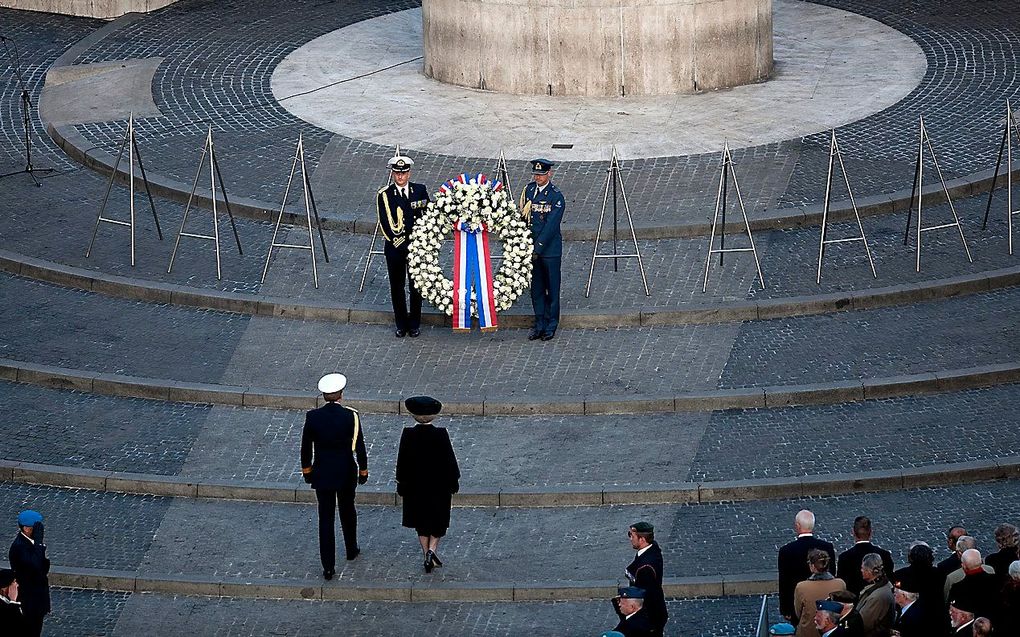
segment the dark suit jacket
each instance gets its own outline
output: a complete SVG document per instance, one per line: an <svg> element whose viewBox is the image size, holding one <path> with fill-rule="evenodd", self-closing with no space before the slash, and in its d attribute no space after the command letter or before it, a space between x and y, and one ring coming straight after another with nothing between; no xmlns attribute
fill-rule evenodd
<svg viewBox="0 0 1020 637"><path fill-rule="evenodd" d="M1008 577L1008 569L1010 564L1014 561L1020 559L1020 555L1016 547L1009 547L1011 548L1002 549L988 556L985 560L985 564L992 568L995 572L996 578L1000 585L1005 582Z"/></svg>
<svg viewBox="0 0 1020 637"><path fill-rule="evenodd" d="M975 611L975 617L987 617L996 623L999 614L1000 588L996 576L988 572L982 571L973 575L969 574L950 588L949 601L961 597L973 600L976 605Z"/></svg>
<svg viewBox="0 0 1020 637"><path fill-rule="evenodd" d="M392 183L377 192L377 213L381 231L387 241L396 248L407 250L414 223L427 208L430 200L427 188L422 184L407 182L408 197L404 197L399 194L396 184Z"/></svg>
<svg viewBox="0 0 1020 637"><path fill-rule="evenodd" d="M916 564L911 564L896 571L890 580L894 585L900 581L907 580L912 581L921 587L919 600L914 605L920 605L922 612L926 617L926 625L931 627L932 635L943 635L947 632L949 627L947 610L943 598L943 591L944 581L934 566L926 568Z"/></svg>
<svg viewBox="0 0 1020 637"><path fill-rule="evenodd" d="M25 614L35 616L47 614L51 611L48 578L48 574L50 567L50 561L45 554L45 546L34 544L19 532L13 542L9 552L9 562L18 582L19 588L19 601Z"/></svg>
<svg viewBox="0 0 1020 637"><path fill-rule="evenodd" d="M893 577L893 562L890 552L869 542L860 542L840 554L837 561L836 576L844 580L849 591L858 594L866 585L860 571L862 560L868 553L877 553L881 556L885 569L886 577Z"/></svg>
<svg viewBox="0 0 1020 637"><path fill-rule="evenodd" d="M621 617L621 620L614 630L618 631L627 637L650 637L655 634L654 628L645 608L643 607L628 619Z"/></svg>
<svg viewBox="0 0 1020 637"><path fill-rule="evenodd" d="M927 637L940 635L944 633L929 624L930 619L925 608L925 602L918 598L907 610L899 615L894 623L893 628L899 631L902 637Z"/></svg>
<svg viewBox="0 0 1020 637"><path fill-rule="evenodd" d="M339 490L354 488L358 466L363 472L368 470L366 446L358 412L351 408L331 401L319 408L307 412L301 440L301 464L303 473L311 473L311 486L316 489Z"/></svg>
<svg viewBox="0 0 1020 637"><path fill-rule="evenodd" d="M447 429L424 424L403 429L399 445L396 467L397 493L403 498L403 512L402 525L409 528L436 529L447 529L450 521L451 496L459 490L460 471Z"/></svg>
<svg viewBox="0 0 1020 637"><path fill-rule="evenodd" d="M817 548L826 551L830 557L829 571L835 575L836 559L834 548L832 544L811 535L800 537L780 548L778 555L778 576L780 608L780 613L787 617L793 617L795 612L794 605L794 591L797 583L810 577L811 573L807 563L807 555L809 551Z"/></svg>
<svg viewBox="0 0 1020 637"><path fill-rule="evenodd" d="M662 630L668 620L668 613L662 588L663 570L663 559L660 546L654 540L650 547L641 555L636 557L626 569L634 586L644 589L646 593L643 609L647 611L648 616L654 627Z"/></svg>

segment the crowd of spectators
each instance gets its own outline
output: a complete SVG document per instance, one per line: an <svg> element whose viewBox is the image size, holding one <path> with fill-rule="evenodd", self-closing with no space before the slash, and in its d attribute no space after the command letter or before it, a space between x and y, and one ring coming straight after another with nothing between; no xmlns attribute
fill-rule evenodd
<svg viewBox="0 0 1020 637"><path fill-rule="evenodd" d="M778 555L779 610L790 625L774 628L773 634L794 634L800 637L966 637L977 635L1020 636L1020 529L1005 522L994 529L995 552L983 557L977 539L960 526L950 527L946 538L949 554L937 562L935 552L925 541L915 541L906 550L906 564L896 570L892 553L872 542L872 522L867 516L856 517L852 531L855 543L837 556L833 544L815 536L815 515L804 509L795 516L794 528L797 538L780 548Z"/></svg>

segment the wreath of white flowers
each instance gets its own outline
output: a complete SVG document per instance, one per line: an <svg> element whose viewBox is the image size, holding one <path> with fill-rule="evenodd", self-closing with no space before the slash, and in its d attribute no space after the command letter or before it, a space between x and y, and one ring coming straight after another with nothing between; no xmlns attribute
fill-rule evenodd
<svg viewBox="0 0 1020 637"><path fill-rule="evenodd" d="M493 289L497 311L506 311L531 284L533 244L528 224L522 219L515 204L503 189L488 182L484 175L478 174L462 182L453 180L438 192L426 211L415 221L410 240L408 266L409 272L420 294L442 312L451 316L453 312L453 281L445 276L440 260L440 252L444 240L451 236L455 223L466 222L474 231L484 224L490 235L490 240L499 240L503 246L503 255L493 280ZM477 317L477 304L475 295L472 291L471 315Z"/></svg>

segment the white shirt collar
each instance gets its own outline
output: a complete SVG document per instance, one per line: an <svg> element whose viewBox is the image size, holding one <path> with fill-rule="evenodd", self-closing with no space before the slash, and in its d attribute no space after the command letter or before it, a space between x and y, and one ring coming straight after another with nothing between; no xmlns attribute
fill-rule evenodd
<svg viewBox="0 0 1020 637"><path fill-rule="evenodd" d="M973 619L961 625L954 630L954 633L959 631L965 628L969 625L974 623L975 619Z"/></svg>
<svg viewBox="0 0 1020 637"><path fill-rule="evenodd" d="M543 186L539 187L536 183L536 187L535 194L539 194L543 193L546 188L548 187L549 183L547 182L545 186Z"/></svg>
<svg viewBox="0 0 1020 637"><path fill-rule="evenodd" d="M799 538L797 539L804 537L813 537L813 532L809 532L805 533L802 533L797 536Z"/></svg>
<svg viewBox="0 0 1020 637"><path fill-rule="evenodd" d="M871 540L861 540L855 542L855 545L860 544L866 543L870 544L871 542Z"/></svg>
<svg viewBox="0 0 1020 637"><path fill-rule="evenodd" d="M649 545L637 551L637 556L640 556L648 550L652 546L650 543Z"/></svg>
<svg viewBox="0 0 1020 637"><path fill-rule="evenodd" d="M635 612L625 616L625 619L629 619L635 615L635 614L640 611L635 611Z"/></svg>
<svg viewBox="0 0 1020 637"><path fill-rule="evenodd" d="M822 637L826 637L828 636L835 631L838 626L829 630L822 634Z"/></svg>
<svg viewBox="0 0 1020 637"><path fill-rule="evenodd" d="M905 606L901 609L901 615L906 613L909 608L916 603L917 600L915 599L916 600L912 601Z"/></svg>
<svg viewBox="0 0 1020 637"><path fill-rule="evenodd" d="M23 531L19 531L19 533L33 545L35 545L35 540L32 538L26 535Z"/></svg>

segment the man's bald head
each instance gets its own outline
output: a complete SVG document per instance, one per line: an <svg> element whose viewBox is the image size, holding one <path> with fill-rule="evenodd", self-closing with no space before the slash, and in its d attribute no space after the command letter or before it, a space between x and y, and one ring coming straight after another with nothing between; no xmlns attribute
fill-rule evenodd
<svg viewBox="0 0 1020 637"><path fill-rule="evenodd" d="M795 518L795 524L794 529L798 534L805 533L813 533L815 526L815 515L809 510L804 509L798 512Z"/></svg>
<svg viewBox="0 0 1020 637"><path fill-rule="evenodd" d="M975 549L966 549L961 556L961 566L966 570L972 570L980 568L982 564L982 557L979 551Z"/></svg>

